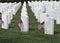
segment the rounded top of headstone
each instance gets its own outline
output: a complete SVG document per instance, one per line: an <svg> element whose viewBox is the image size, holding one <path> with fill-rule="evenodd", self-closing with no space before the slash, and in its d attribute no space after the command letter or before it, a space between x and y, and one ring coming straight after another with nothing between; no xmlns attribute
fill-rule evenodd
<svg viewBox="0 0 60 43"><path fill-rule="evenodd" d="M41 2L40 0L39 3Z"/></svg>

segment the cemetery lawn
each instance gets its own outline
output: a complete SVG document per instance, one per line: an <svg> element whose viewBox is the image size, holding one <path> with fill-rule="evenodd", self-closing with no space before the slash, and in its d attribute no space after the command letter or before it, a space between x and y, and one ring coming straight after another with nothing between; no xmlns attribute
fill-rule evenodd
<svg viewBox="0 0 60 43"><path fill-rule="evenodd" d="M21 33L20 29L18 28L18 24L20 20L21 11L22 5L19 10L14 17L14 19L13 19L11 24L9 25L9 29L7 30L2 29L0 25L0 43L60 43L60 25L57 25L55 20L55 28L54 26L55 30L54 29L55 32L54 33L56 34L52 35L48 35L44 34L44 29L43 29L39 31L37 28L38 23L36 19L35 18L34 14L31 10L31 9L27 4L27 10L29 17L29 24L30 28L29 26L29 32L27 33Z"/></svg>

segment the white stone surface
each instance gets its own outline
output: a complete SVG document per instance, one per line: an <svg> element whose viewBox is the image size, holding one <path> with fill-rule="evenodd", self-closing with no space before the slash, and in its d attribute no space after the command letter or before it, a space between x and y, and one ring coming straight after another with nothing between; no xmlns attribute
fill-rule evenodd
<svg viewBox="0 0 60 43"><path fill-rule="evenodd" d="M59 16L56 20L56 24L60 24L60 18Z"/></svg>
<svg viewBox="0 0 60 43"><path fill-rule="evenodd" d="M9 25L8 24L8 18L7 20L8 16L7 14L2 14L2 19L4 23L2 25L3 30L4 29L8 29Z"/></svg>
<svg viewBox="0 0 60 43"><path fill-rule="evenodd" d="M46 13L41 13L40 16L40 23L41 23L47 19L45 18L49 15Z"/></svg>
<svg viewBox="0 0 60 43"><path fill-rule="evenodd" d="M46 34L50 35L54 35L54 18L52 17L47 17L45 21L44 32Z"/></svg>
<svg viewBox="0 0 60 43"><path fill-rule="evenodd" d="M27 15L23 15L22 17L21 15L21 19L23 23L23 28L22 26L21 32L28 32L29 30L29 19Z"/></svg>

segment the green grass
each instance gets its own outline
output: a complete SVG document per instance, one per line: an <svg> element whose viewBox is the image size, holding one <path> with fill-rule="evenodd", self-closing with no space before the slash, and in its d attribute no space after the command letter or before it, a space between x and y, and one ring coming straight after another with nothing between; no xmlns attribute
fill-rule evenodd
<svg viewBox="0 0 60 43"><path fill-rule="evenodd" d="M21 7L17 13L14 17L14 19L13 19L11 24L9 25L9 29L7 30L5 30L0 27L0 43L60 43L60 25L57 25L55 20L55 31L54 29L55 33L55 34L51 36L52 35L45 35L44 33L44 29L43 29L39 31L37 28L38 23L36 19L35 18L34 14L31 10L29 6L27 4L27 10L29 17L29 32L27 33L22 33L18 27L19 20L20 20L21 11L22 5Z"/></svg>

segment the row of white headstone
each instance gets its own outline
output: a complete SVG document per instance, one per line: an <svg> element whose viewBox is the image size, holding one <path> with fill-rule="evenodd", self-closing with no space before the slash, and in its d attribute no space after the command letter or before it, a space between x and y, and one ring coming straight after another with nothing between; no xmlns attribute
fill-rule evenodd
<svg viewBox="0 0 60 43"><path fill-rule="evenodd" d="M24 2L22 8L21 15L22 25L21 32L28 32L29 30L29 19L26 6L26 2Z"/></svg>
<svg viewBox="0 0 60 43"><path fill-rule="evenodd" d="M28 1L29 6L31 6L31 8L35 15L37 20L38 20L39 23L40 21L39 17L41 16L38 16L42 13L47 13L49 15L47 16L54 17L54 20L56 20L56 24L60 24L60 18L59 20L60 14L60 1L56 2L57 1L34 1L30 2Z"/></svg>
<svg viewBox="0 0 60 43"><path fill-rule="evenodd" d="M4 23L2 25L3 30L4 29L8 29L9 28L9 24L10 24L13 18L13 14L14 16L20 7L21 6L21 2L17 3L15 2L13 3L2 3L1 7L2 6L0 9L2 10L0 12L2 13L2 17L1 17Z"/></svg>
<svg viewBox="0 0 60 43"><path fill-rule="evenodd" d="M53 10L57 11L53 8L53 2L55 4L59 2L54 2L50 1L52 2L46 1L39 2L41 1L37 2L38 1L32 2L34 1L30 2L28 0L28 5L31 7L32 11L34 14L34 15L38 21L38 22L42 23L44 21L45 22L44 27L44 33L47 34L53 35L54 33L54 18L56 21L55 17L56 15L53 15L56 13L53 13ZM55 5L58 10L60 10L60 9L58 9L56 5ZM59 16L58 12L57 14ZM57 17L56 16L56 18L57 18Z"/></svg>

